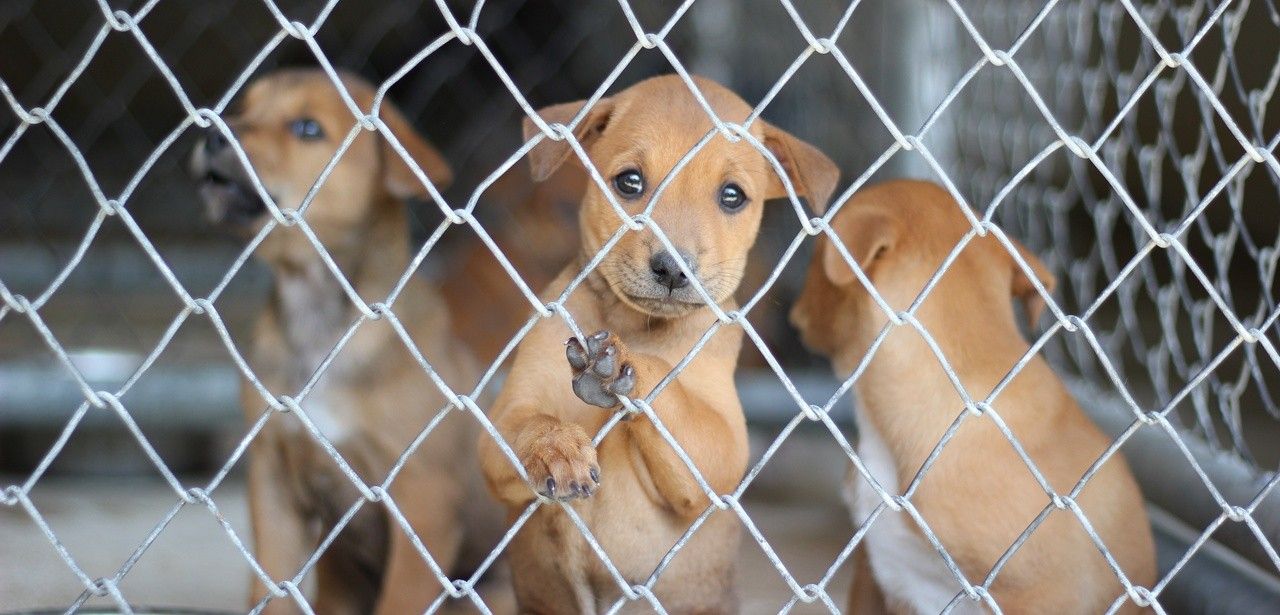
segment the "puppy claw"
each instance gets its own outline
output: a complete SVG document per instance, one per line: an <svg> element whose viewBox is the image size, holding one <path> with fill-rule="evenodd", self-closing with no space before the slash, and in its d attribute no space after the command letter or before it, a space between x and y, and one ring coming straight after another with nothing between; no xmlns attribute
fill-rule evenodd
<svg viewBox="0 0 1280 615"><path fill-rule="evenodd" d="M613 375L616 364L617 347L613 346L608 346L603 349L595 363L593 370L599 377L606 378Z"/></svg>
<svg viewBox="0 0 1280 615"><path fill-rule="evenodd" d="M619 404L618 395L629 395L635 389L636 373L633 365L623 360L625 351L616 337L607 331L600 331L587 337L585 349L574 337L567 341L567 359L574 373L572 387L576 395L586 403L603 408L616 408Z"/></svg>
<svg viewBox="0 0 1280 615"><path fill-rule="evenodd" d="M598 485L600 484L600 472L598 467L594 466L590 468L589 473L590 477L595 484Z"/></svg>
<svg viewBox="0 0 1280 615"><path fill-rule="evenodd" d="M572 369L576 371L585 370L588 366L588 357L587 352L577 338L570 338L566 343L566 353L567 359Z"/></svg>
<svg viewBox="0 0 1280 615"><path fill-rule="evenodd" d="M586 487L599 474L595 448L586 433L580 426L570 423L559 423L521 436L517 441L517 453L537 493L542 496L562 501L589 497L595 491Z"/></svg>
<svg viewBox="0 0 1280 615"><path fill-rule="evenodd" d="M635 372L634 367L629 363L625 363L616 378L608 386L609 391L617 395L627 396L631 393L635 385Z"/></svg>
<svg viewBox="0 0 1280 615"><path fill-rule="evenodd" d="M606 330L602 330L593 334L587 338L588 346L588 350L593 354L600 352L601 347L608 341L611 336L610 332Z"/></svg>

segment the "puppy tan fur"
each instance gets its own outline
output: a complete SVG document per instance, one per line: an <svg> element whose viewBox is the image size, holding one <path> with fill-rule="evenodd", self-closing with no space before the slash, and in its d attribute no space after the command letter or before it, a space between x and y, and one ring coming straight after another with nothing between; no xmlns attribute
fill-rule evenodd
<svg viewBox="0 0 1280 615"><path fill-rule="evenodd" d="M911 500L970 581L980 584L1002 555L1051 501L1007 440L988 417L968 417L929 470ZM1017 328L1012 298L1023 300L1034 323L1044 304L1027 276L997 239L977 237L961 252L916 313L974 400L984 400L1030 347ZM923 336L907 325L890 332L857 382L858 453L887 491L902 494L964 405ZM970 227L951 195L932 183L896 180L860 191L833 220L833 228L892 309L906 310ZM996 578L990 592L1004 612L1103 612L1125 590L1072 512L1055 509L1012 557ZM1067 495L1111 442L1084 414L1043 359L1035 355L993 401L993 405L1057 493ZM850 612L938 613L962 589L907 513L886 511L875 523L857 553ZM836 374L849 375L889 320L830 242L822 237L792 317L807 346L831 358ZM1124 459L1117 454L1100 467L1076 500L1131 582L1150 587L1155 575L1153 542L1141 495ZM852 479L855 523L860 523L881 500L861 477ZM1033 254L1018 248L1044 286L1052 290L1055 280ZM978 609L966 600L961 610Z"/></svg>
<svg viewBox="0 0 1280 615"><path fill-rule="evenodd" d="M481 207L495 215L485 226L491 237L516 269L524 283L535 292L545 288L580 251L576 222L578 205L585 187L585 171L581 168L567 164L544 181L534 183L526 169L514 167L486 191ZM461 248L444 273L440 286L453 318L454 328L475 354L481 365L488 365L504 350L516 333L534 315L534 309L493 253L483 242L475 241Z"/></svg>
<svg viewBox="0 0 1280 615"><path fill-rule="evenodd" d="M559 317L540 321L521 344L491 416L532 481L527 484L489 436L481 436L482 466L490 489L515 518L539 494L570 502L629 583L644 583L667 552L710 503L691 473L646 416L621 422L595 447L591 439L619 407L616 394L642 399L683 359L715 319L656 236L645 231L626 234L564 304L589 339L580 344ZM668 185L652 215L720 306L728 311L758 229L764 200L783 194L782 183L761 154L745 142L732 143L717 135ZM621 204L632 214L642 211L657 185L712 125L680 78L665 76L643 81L593 106L575 132ZM732 378L742 338L739 327L722 328L653 402L654 410L714 490L725 494L740 482L748 455L745 422ZM549 614L602 612L621 597L618 585L559 506L541 506L513 541L509 553L521 612ZM719 613L737 610L731 585L741 526L732 512L714 512L660 576L654 591L666 609L674 613ZM798 190L821 208L833 190L839 173L826 155L759 119L750 130L781 161ZM619 217L594 183L583 198L580 214L581 248L579 255L544 292L543 298L555 298L620 227ZM743 121L751 110L737 95L706 79L695 82L722 119ZM535 179L543 179L573 155L567 144L543 140L529 155ZM539 112L547 121L568 123L583 106L579 102L552 106ZM526 122L526 139L536 131Z"/></svg>
<svg viewBox="0 0 1280 615"><path fill-rule="evenodd" d="M302 399L301 408L367 484L380 484L409 443L446 402L386 320L363 322ZM404 199L428 193L381 135L361 133L336 165L304 216L352 286L366 302L384 301L408 266L410 256ZM292 579L337 522L362 496L295 416L273 416L250 446L249 497L256 557L274 580ZM272 270L273 284L268 304L257 325L249 355L250 366L272 395L298 395L360 314L299 228L275 227L255 253ZM285 209L298 206L356 121L329 80L318 70L285 70L265 76L248 87L239 114L227 121L273 200ZM456 412L442 422L397 475L388 490L411 526L446 572L459 575L487 552L501 526L500 513L486 515L474 453L475 420ZM316 563L312 604L319 613L421 613L442 589L402 528L391 520L382 504L365 503ZM227 140L212 131L196 146L191 164L210 218L240 236L253 237L269 218ZM392 307L413 341L449 385L466 389L477 377L471 361L451 338L449 317L442 299L418 276L411 276ZM383 103L379 115L437 186L448 185L450 168L388 102ZM246 381L241 398L248 421L256 421L267 406L257 390ZM370 108L373 92L368 83L344 74L343 81L363 111ZM298 610L290 598L268 602L267 612L284 613ZM269 591L255 582L250 602L257 605Z"/></svg>

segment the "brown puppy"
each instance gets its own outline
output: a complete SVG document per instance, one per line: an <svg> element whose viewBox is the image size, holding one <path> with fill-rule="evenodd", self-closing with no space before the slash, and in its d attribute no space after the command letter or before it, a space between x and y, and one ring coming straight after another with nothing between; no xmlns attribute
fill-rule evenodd
<svg viewBox="0 0 1280 615"><path fill-rule="evenodd" d="M367 484L380 484L411 441L447 402L384 319L361 324L300 403L302 410ZM349 281L366 303L385 300L410 263L405 198L428 196L424 187L382 136L362 131L334 168L303 216ZM338 521L362 496L295 416L273 416L250 446L249 493L256 557L274 581L291 579ZM360 314L314 247L297 227L275 227L255 252L272 270L273 285L267 309L258 322L250 355L250 366L272 395L298 395ZM240 114L227 121L273 200L283 208L297 208L356 120L326 75L317 70L285 70L260 78L247 89ZM487 528L474 455L475 420L454 411L406 462L388 490L427 549L448 574L462 573L486 552L500 530L500 515L492 514ZM443 590L405 533L380 504L366 503L318 560L314 603L319 613L420 613ZM193 152L192 165L209 218L242 236L256 235L269 217L226 139L211 130ZM476 375L471 361L451 339L448 313L439 295L417 276L411 276L392 306L401 323L442 378L453 387L470 387ZM394 107L384 101L379 115L437 187L449 183L451 172L437 152L416 134ZM369 111L374 91L369 84L351 75L342 78L360 108ZM250 423L259 419L266 403L247 381L242 388L243 408ZM270 601L268 612L292 612L297 609L289 598ZM266 597L269 589L255 582L251 600L254 605Z"/></svg>
<svg viewBox="0 0 1280 615"><path fill-rule="evenodd" d="M568 366L562 357L571 332L559 317L540 321L518 347L512 368L492 414L533 484L526 483L489 436L481 436L482 467L491 490L515 518L535 497L535 492L571 503L629 584L643 583L710 501L651 420L643 415L618 424L596 447L591 439L619 407L617 394L643 399L685 356L716 319L651 231L627 233L564 305L589 338L585 348L576 339L568 342ZM782 182L759 152L745 142L731 143L718 135L671 181L652 214L720 307L728 311L758 229L764 200L783 194ZM713 125L679 77L665 76L643 81L593 106L575 132L621 204L632 214L642 211L659 182ZM741 480L748 454L745 423L733 380L742 330L732 327L720 330L653 402L654 411L717 494L729 492ZM512 542L509 554L522 613L597 613L621 598L618 585L559 506L541 506ZM654 590L661 603L672 613L716 613L736 610L731 581L741 525L731 512L714 512L661 574ZM750 130L783 163L792 182L820 209L833 191L839 172L826 155L759 119ZM547 300L558 296L621 225L617 214L594 183L585 195L580 210L581 252L542 295ZM739 123L751 109L734 93L706 79L695 81L720 118ZM535 179L544 179L572 155L568 144L546 140L529 153ZM546 121L567 123L583 106L579 101L541 110ZM537 130L527 121L524 135L531 138Z"/></svg>
<svg viewBox="0 0 1280 615"><path fill-rule="evenodd" d="M989 418L968 417L928 471L911 500L970 581L980 584L1001 556L1051 501L1006 438ZM1029 349L1016 324L1011 297L1022 300L1033 323L1044 303L1024 272L994 236L975 238L963 249L915 314L931 334L973 400L984 400ZM923 337L909 325L892 329L856 383L860 457L889 493L902 493L963 407L961 398ZM895 311L907 309L971 226L952 197L937 185L919 181L894 181L862 190L834 217L833 228L873 284ZM1125 590L1071 511L1054 510L1000 571L990 591L1004 612L1102 612ZM1083 413L1045 362L1035 355L1003 389L992 404L1056 492L1066 496L1111 442ZM850 612L937 613L962 589L908 513L887 511L876 520L855 558L855 582ZM791 315L807 346L831 358L836 373L846 377L858 364L889 319L829 241L822 237L810 268L806 286ZM1155 576L1153 543L1140 492L1123 458L1117 454L1104 463L1076 500L1131 582L1149 587ZM866 482L854 477L854 523L861 523L882 500ZM1052 290L1055 280L1033 253L1018 248L1045 287ZM964 599L960 611L983 611Z"/></svg>

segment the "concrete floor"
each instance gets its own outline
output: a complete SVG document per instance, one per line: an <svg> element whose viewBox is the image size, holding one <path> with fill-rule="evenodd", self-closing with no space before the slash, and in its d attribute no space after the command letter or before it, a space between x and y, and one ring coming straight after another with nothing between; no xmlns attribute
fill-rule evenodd
<svg viewBox="0 0 1280 615"><path fill-rule="evenodd" d="M178 501L174 494L160 481L139 479L74 479L49 477L37 484L31 498L69 553L91 578L112 575ZM233 611L242 610L250 576L246 562L210 513L204 508L189 506L183 508L120 584L124 596L140 607L175 607ZM845 512L834 498L786 498L797 504L784 505L765 479L755 497L744 505L801 586L818 580L853 533ZM21 507L0 507L0 613L46 608L64 609L80 595L83 586ZM756 542L744 535L738 583L744 613L775 613L791 596L790 590ZM232 527L248 541L244 483L228 482L214 492L214 499ZM841 604L848 589L848 571L839 572L830 591ZM820 605L801 605L795 613L819 613L827 611ZM830 494L827 485L811 484L808 489ZM823 471L814 481L826 484L832 473ZM15 477L0 477L0 485L13 484ZM89 604L110 604L98 599Z"/></svg>

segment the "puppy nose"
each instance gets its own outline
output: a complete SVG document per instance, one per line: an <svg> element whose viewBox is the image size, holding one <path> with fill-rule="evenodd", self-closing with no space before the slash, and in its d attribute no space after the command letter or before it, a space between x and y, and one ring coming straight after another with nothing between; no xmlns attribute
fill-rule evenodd
<svg viewBox="0 0 1280 615"><path fill-rule="evenodd" d="M681 269L675 257L669 251L663 251L652 256L650 262L651 272L658 283L672 290L689 286L689 280ZM692 272L696 272L696 264L692 257L681 251L680 255Z"/></svg>
<svg viewBox="0 0 1280 615"><path fill-rule="evenodd" d="M228 145L228 141L216 127L211 126L205 130L204 139L204 148L207 154L216 154Z"/></svg>

